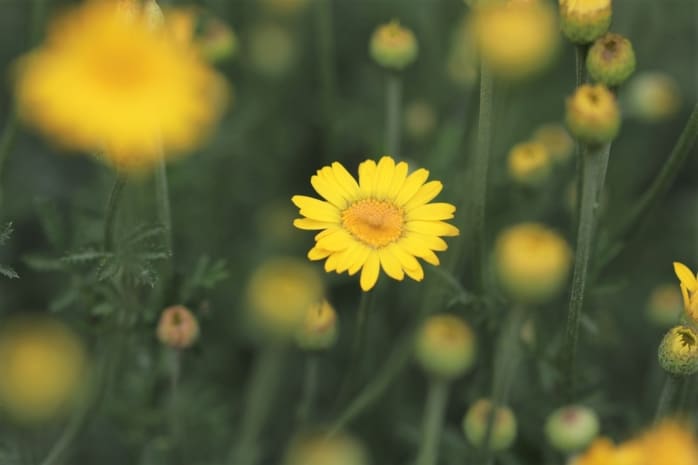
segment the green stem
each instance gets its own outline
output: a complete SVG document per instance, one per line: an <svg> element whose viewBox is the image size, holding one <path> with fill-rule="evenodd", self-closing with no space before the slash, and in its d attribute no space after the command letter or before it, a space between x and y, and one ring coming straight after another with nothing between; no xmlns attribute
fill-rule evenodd
<svg viewBox="0 0 698 465"><path fill-rule="evenodd" d="M335 120L334 113L335 77L333 54L334 53L332 13L331 6L331 0L316 0L316 13L318 41L317 39L320 64L320 77L322 101L323 113L323 123L326 127L327 149L326 151L328 159L334 160L334 124Z"/></svg>
<svg viewBox="0 0 698 465"><path fill-rule="evenodd" d="M438 460L438 446L441 435L448 398L449 385L446 380L433 379L430 383L426 404L421 442L420 447L415 465L435 465Z"/></svg>
<svg viewBox="0 0 698 465"><path fill-rule="evenodd" d="M626 217L622 220L612 235L614 239L612 243L625 239L624 243L628 242L626 237L637 231L647 219L648 215L656 206L661 199L667 193L692 150L698 137L698 102L694 107L684 128L671 153L655 179Z"/></svg>
<svg viewBox="0 0 698 465"><path fill-rule="evenodd" d="M486 253L485 246L485 219L488 171L491 148L493 113L493 79L486 66L481 64L480 91L480 104L478 122L477 147L471 171L471 189L469 193L469 210L468 215L471 225L471 253L476 287L482 288L484 281L484 266Z"/></svg>
<svg viewBox="0 0 698 465"><path fill-rule="evenodd" d="M583 184L582 188L576 250L564 344L566 393L569 401L574 399L574 380L579 329L587 276L588 266L597 213L600 192L604 184L605 172L610 152L610 143L594 149L588 147L583 155L582 174Z"/></svg>
<svg viewBox="0 0 698 465"><path fill-rule="evenodd" d="M527 308L521 305L515 305L511 310L499 339L494 364L494 378L491 399L492 408L488 414L482 449L483 463L492 465L494 458L490 446L490 441L496 414L499 408L507 404L520 360L521 354L520 339L521 329L526 320L527 314Z"/></svg>
<svg viewBox="0 0 698 465"><path fill-rule="evenodd" d="M230 456L229 464L234 465L252 465L257 462L259 451L257 441L273 405L273 400L279 381L283 363L284 347L270 343L259 356L250 382L247 389L245 408L236 446Z"/></svg>
<svg viewBox="0 0 698 465"><path fill-rule="evenodd" d="M158 220L166 230L166 242L168 250L172 250L172 230L171 207L170 202L167 169L164 156L161 156L155 168L156 197Z"/></svg>
<svg viewBox="0 0 698 465"><path fill-rule="evenodd" d="M117 175L108 200L105 216L105 221L103 241L103 247L105 252L109 252L113 251L114 243L114 230L116 217L119 206L121 202L123 192L127 179L126 175L120 172Z"/></svg>
<svg viewBox="0 0 698 465"><path fill-rule="evenodd" d="M298 423L302 425L306 423L312 411L315 396L317 389L318 367L318 359L316 354L309 354L306 358L303 390L302 399L297 412Z"/></svg>
<svg viewBox="0 0 698 465"><path fill-rule="evenodd" d="M575 87L581 86L585 81L585 76L586 72L585 68L586 62L586 57L588 49L588 46L583 44L579 44L575 46Z"/></svg>
<svg viewBox="0 0 698 465"><path fill-rule="evenodd" d="M365 349L370 315L374 297L375 290L367 292L362 292L357 313L357 319L353 339L350 366L345 375L340 388L338 392L337 401L340 406L346 400L362 371L365 355Z"/></svg>
<svg viewBox="0 0 698 465"><path fill-rule="evenodd" d="M17 110L13 107L10 111L1 136L0 137L0 200L2 200L2 174L4 170L5 163L14 143L18 126Z"/></svg>
<svg viewBox="0 0 698 465"><path fill-rule="evenodd" d="M666 416L671 413L673 401L679 386L680 378L673 375L667 375L665 382L660 395L654 420L655 424L661 421Z"/></svg>
<svg viewBox="0 0 698 465"><path fill-rule="evenodd" d="M177 407L179 384L181 372L181 351L178 349L169 349L168 353L170 365L170 420L171 432L174 437L178 436L179 430L179 425L177 411Z"/></svg>
<svg viewBox="0 0 698 465"><path fill-rule="evenodd" d="M399 156L400 151L402 100L402 79L400 75L396 73L388 73L386 87L386 149L387 153L393 156Z"/></svg>
<svg viewBox="0 0 698 465"><path fill-rule="evenodd" d="M581 208L581 193L583 188L584 166L584 158L582 152L582 146L579 140L575 140L575 152L577 163L577 190L576 188L577 196L576 205L577 219L577 228L579 224ZM586 58L588 47L582 43L575 46L575 89L584 84L586 71L585 66Z"/></svg>

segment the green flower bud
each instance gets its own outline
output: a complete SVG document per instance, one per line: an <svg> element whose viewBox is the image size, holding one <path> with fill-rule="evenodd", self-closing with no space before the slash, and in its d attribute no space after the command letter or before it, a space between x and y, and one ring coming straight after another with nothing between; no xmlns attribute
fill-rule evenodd
<svg viewBox="0 0 698 465"><path fill-rule="evenodd" d="M314 305L308 310L303 323L296 334L296 341L299 347L306 350L324 350L329 348L336 342L337 336L337 316L333 307L325 300Z"/></svg>
<svg viewBox="0 0 698 465"><path fill-rule="evenodd" d="M615 138L620 128L620 113L616 99L612 92L602 85L589 85L585 84L576 89L575 93L566 100L566 123L574 137L587 144L603 144L609 142Z"/></svg>
<svg viewBox="0 0 698 465"><path fill-rule="evenodd" d="M664 337L659 347L658 356L661 367L670 374L678 376L689 376L698 372L698 335L691 327L680 325L669 330Z"/></svg>
<svg viewBox="0 0 698 465"><path fill-rule="evenodd" d="M560 8L559 8L562 32L571 42L579 44L590 43L607 31L611 23L612 11L611 0L560 0Z"/></svg>
<svg viewBox="0 0 698 465"><path fill-rule="evenodd" d="M415 37L412 31L406 28L401 27L398 21L394 20L389 23L380 26L373 34L370 43L370 53L372 57L377 63L386 68L397 70L401 70L414 62L418 53L418 45Z"/></svg>
<svg viewBox="0 0 698 465"><path fill-rule="evenodd" d="M473 331L463 320L453 315L443 314L432 316L424 322L417 336L415 347L415 354L418 361L424 370L431 375L448 380L454 379L464 374L473 364L476 352L476 340Z"/></svg>
<svg viewBox="0 0 698 465"><path fill-rule="evenodd" d="M634 72L636 64L635 54L631 42L620 34L608 33L596 40L590 49L588 54L586 63L589 74L593 80L611 87L620 85Z"/></svg>
<svg viewBox="0 0 698 465"><path fill-rule="evenodd" d="M555 411L548 417L545 427L545 434L550 444L557 450L564 453L571 453L576 452L587 447L598 434L600 427L598 417L594 411L586 407L577 405L571 405L559 409Z"/></svg>
<svg viewBox="0 0 698 465"><path fill-rule="evenodd" d="M465 435L471 444L477 447L482 447L485 440L487 425L492 406L491 400L486 399L480 399L470 407L463 420L463 428ZM510 447L516 438L517 432L517 424L516 419L511 409L506 406L501 406L497 409L491 431L489 448L495 452L504 450Z"/></svg>

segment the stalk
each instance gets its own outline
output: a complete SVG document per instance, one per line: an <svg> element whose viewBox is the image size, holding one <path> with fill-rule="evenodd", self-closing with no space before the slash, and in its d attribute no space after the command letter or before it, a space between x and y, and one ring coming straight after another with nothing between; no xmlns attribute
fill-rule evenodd
<svg viewBox="0 0 698 465"><path fill-rule="evenodd" d="M373 304L375 290L368 292L362 292L357 313L357 319L353 339L350 366L345 375L337 397L337 402L341 403L346 399L362 370L365 357L365 349L370 315Z"/></svg>
<svg viewBox="0 0 698 465"><path fill-rule="evenodd" d="M386 149L387 153L393 156L398 156L400 149L402 101L402 79L399 74L390 72L387 76L386 89Z"/></svg>
<svg viewBox="0 0 698 465"><path fill-rule="evenodd" d="M168 180L167 169L164 156L161 156L155 168L156 197L158 221L162 224L166 231L166 244L168 249L172 250L172 227L171 210Z"/></svg>
<svg viewBox="0 0 698 465"><path fill-rule="evenodd" d="M423 427L422 438L418 454L415 465L436 465L438 458L438 446L442 431L445 413L448 397L449 386L446 380L432 379L430 384L426 402Z"/></svg>
<svg viewBox="0 0 698 465"><path fill-rule="evenodd" d="M118 172L108 200L105 217L105 222L103 240L103 248L105 252L109 252L113 251L114 245L114 232L116 216L123 196L123 192L127 179L124 173Z"/></svg>
<svg viewBox="0 0 698 465"><path fill-rule="evenodd" d="M321 89L323 116L323 122L326 131L327 145L326 150L328 159L334 160L334 111L335 87L334 54L333 31L331 0L316 0L316 26L318 38L318 54L320 63L319 70Z"/></svg>
<svg viewBox="0 0 698 465"><path fill-rule="evenodd" d="M302 425L306 423L312 411L314 401L317 389L318 367L318 360L317 356L313 354L309 354L306 358L305 363L305 369L303 390L302 399L297 412L298 423Z"/></svg>
<svg viewBox="0 0 698 465"><path fill-rule="evenodd" d="M13 107L10 111L1 136L0 137L0 202L2 199L2 175L6 160L14 144L14 139L15 141L18 125L17 109Z"/></svg>
<svg viewBox="0 0 698 465"><path fill-rule="evenodd" d="M587 277L588 266L597 213L599 196L604 183L606 169L610 152L610 144L606 144L597 148L588 148L583 155L582 188L575 258L564 345L566 394L570 402L574 397L574 380L579 329Z"/></svg>
<svg viewBox="0 0 698 465"><path fill-rule="evenodd" d="M664 417L671 413L673 400L676 395L681 379L673 375L667 375L664 385L662 389L658 403L654 421L655 424L659 423Z"/></svg>

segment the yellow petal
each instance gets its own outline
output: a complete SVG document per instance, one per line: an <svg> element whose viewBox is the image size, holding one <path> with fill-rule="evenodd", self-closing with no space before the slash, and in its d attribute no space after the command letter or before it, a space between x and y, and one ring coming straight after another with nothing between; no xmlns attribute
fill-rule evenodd
<svg viewBox="0 0 698 465"><path fill-rule="evenodd" d="M307 217L318 221L335 222L340 222L340 212L335 206L325 201L301 195L296 195L292 197L293 203L300 208L300 213Z"/></svg>
<svg viewBox="0 0 698 465"><path fill-rule="evenodd" d="M683 300L684 308L687 311L689 311L691 304L688 291L686 287L683 283L680 283L680 287Z"/></svg>
<svg viewBox="0 0 698 465"><path fill-rule="evenodd" d="M405 228L407 231L420 233L425 235L448 236L456 236L459 234L459 230L454 226L444 222L438 221L410 221L405 224Z"/></svg>
<svg viewBox="0 0 698 465"><path fill-rule="evenodd" d="M386 197L389 188L395 171L395 162L390 156L383 156L379 161L377 167L373 192L376 197L381 199Z"/></svg>
<svg viewBox="0 0 698 465"><path fill-rule="evenodd" d="M412 269L413 270L421 267L421 266L415 257L406 251L397 244L393 243L387 247L396 258L397 258L404 270Z"/></svg>
<svg viewBox="0 0 698 465"><path fill-rule="evenodd" d="M414 232L410 232L408 236L414 237L422 243L428 248L435 251L444 251L448 249L448 244L444 240L437 236L431 235L426 235Z"/></svg>
<svg viewBox="0 0 698 465"><path fill-rule="evenodd" d="M348 275L352 276L358 272L363 266L372 252L372 249L365 246L361 246L356 256L352 257L352 262L349 266L348 271Z"/></svg>
<svg viewBox="0 0 698 465"><path fill-rule="evenodd" d="M338 273L342 273L348 270L350 266L354 263L357 256L360 252L361 244L355 241L349 248L342 252L340 259L340 261L337 266L336 270Z"/></svg>
<svg viewBox="0 0 698 465"><path fill-rule="evenodd" d="M351 246L354 240L349 233L342 229L338 229L329 234L324 236L319 239L316 244L316 247L334 252L342 251Z"/></svg>
<svg viewBox="0 0 698 465"><path fill-rule="evenodd" d="M398 193L395 202L398 206L402 206L410 200L414 195L424 184L430 173L426 169L420 168L409 175L403 184L402 188Z"/></svg>
<svg viewBox="0 0 698 465"><path fill-rule="evenodd" d="M329 256L332 252L327 250L316 248L318 247L314 247L309 250L307 254L307 258L312 261L322 260L323 259Z"/></svg>
<svg viewBox="0 0 698 465"><path fill-rule="evenodd" d="M426 204L436 197L444 187L440 181L430 181L422 186L415 194L415 195L406 202L405 209L409 210L415 207Z"/></svg>
<svg viewBox="0 0 698 465"><path fill-rule="evenodd" d="M363 266L360 278L360 286L363 291L368 291L373 288L378 278L380 263L378 253L372 250Z"/></svg>
<svg viewBox="0 0 698 465"><path fill-rule="evenodd" d="M698 284L696 276L692 272L687 266L682 263L678 262L674 262L673 265L675 273L682 285L686 286L687 290L691 292L695 292L698 288Z"/></svg>
<svg viewBox="0 0 698 465"><path fill-rule="evenodd" d="M359 192L359 186L354 178L344 167L344 166L337 162L333 162L331 167L335 178L338 183L351 198L355 198Z"/></svg>
<svg viewBox="0 0 698 465"><path fill-rule="evenodd" d="M325 176L315 175L311 177L311 184L318 194L328 201L340 210L346 208L347 202L339 189L331 182L329 182Z"/></svg>
<svg viewBox="0 0 698 465"><path fill-rule="evenodd" d="M407 177L408 169L407 163L403 162L399 162L395 167L393 177L390 186L387 191L386 198L394 198L403 186Z"/></svg>
<svg viewBox="0 0 698 465"><path fill-rule="evenodd" d="M413 208L407 212L407 220L423 220L427 221L434 220L445 220L454 218L455 206L447 203L428 203L430 204L420 205Z"/></svg>
<svg viewBox="0 0 698 465"><path fill-rule="evenodd" d="M341 253L332 253L332 254L328 256L326 262L325 260L324 269L327 272L335 271L339 263Z"/></svg>
<svg viewBox="0 0 698 465"><path fill-rule="evenodd" d="M359 165L359 184L361 195L368 197L373 196L373 189L375 185L376 172L377 168L375 161L371 160L366 160Z"/></svg>
<svg viewBox="0 0 698 465"><path fill-rule="evenodd" d="M407 269L407 268L404 270L407 275L412 279L419 282L423 280L424 276L424 272L422 266L418 263L417 267L413 269Z"/></svg>
<svg viewBox="0 0 698 465"><path fill-rule="evenodd" d="M384 248L379 251L378 253L382 269L383 269L388 276L396 280L401 281L404 279L404 272L398 260L388 249Z"/></svg>
<svg viewBox="0 0 698 465"><path fill-rule="evenodd" d="M305 218L300 218L298 219L294 219L293 224L296 228L304 230L317 230L326 229L336 225L336 223L325 222L319 221L313 219Z"/></svg>

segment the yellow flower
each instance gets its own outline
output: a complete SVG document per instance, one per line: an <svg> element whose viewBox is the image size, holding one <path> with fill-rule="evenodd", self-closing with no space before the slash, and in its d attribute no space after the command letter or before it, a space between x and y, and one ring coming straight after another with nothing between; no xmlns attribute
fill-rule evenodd
<svg viewBox="0 0 698 465"><path fill-rule="evenodd" d="M626 94L629 114L646 122L656 122L669 118L677 113L681 106L681 98L679 86L674 78L662 72L656 71L652 72L645 72L630 80Z"/></svg>
<svg viewBox="0 0 698 465"><path fill-rule="evenodd" d="M643 446L639 441L632 441L616 446L608 438L600 438L595 440L585 454L582 455L575 463L575 465L646 465Z"/></svg>
<svg viewBox="0 0 698 465"><path fill-rule="evenodd" d="M515 145L510 151L508 158L508 171L513 180L521 184L532 186L539 186L547 180L552 171L551 155L547 149L541 142L531 141Z"/></svg>
<svg viewBox="0 0 698 465"><path fill-rule="evenodd" d="M329 302L323 299L322 301L315 304L307 311L303 322L300 326L295 336L298 346L306 350L322 350L327 349L335 343L337 338L338 326L337 316L336 312Z"/></svg>
<svg viewBox="0 0 698 465"><path fill-rule="evenodd" d="M668 327L677 323L683 309L681 293L674 284L663 284L656 287L651 291L647 304L647 315L651 322L660 327Z"/></svg>
<svg viewBox="0 0 698 465"><path fill-rule="evenodd" d="M86 355L80 340L66 327L57 321L46 319L23 319L5 323L0 338L0 405L18 420L25 422L39 422L48 420L66 408L74 398L85 380L86 362Z"/></svg>
<svg viewBox="0 0 698 465"><path fill-rule="evenodd" d="M129 170L148 168L163 156L170 157L189 151L199 144L216 123L221 113L224 91L223 79L200 61L191 49L174 40L167 28L155 27L145 13L135 16L117 8L110 2L87 2L55 20L48 29L45 44L21 59L17 68L16 97L23 118L65 147L90 152L101 152L110 164Z"/></svg>
<svg viewBox="0 0 698 465"><path fill-rule="evenodd" d="M533 133L533 140L539 142L545 146L555 162L563 163L570 159L574 148L574 142L570 135L564 126L558 123L549 123L541 126Z"/></svg>
<svg viewBox="0 0 698 465"><path fill-rule="evenodd" d="M694 465L698 464L698 441L694 431L688 426L673 420L666 420L656 426L640 438L644 449L644 454L647 459L642 465Z"/></svg>
<svg viewBox="0 0 698 465"><path fill-rule="evenodd" d="M684 305L684 309L687 315L694 323L698 323L698 277L685 265L679 262L674 262L673 264L675 273L679 280Z"/></svg>
<svg viewBox="0 0 698 465"><path fill-rule="evenodd" d="M408 175L408 165L404 162L397 163L389 156L383 156L378 163L369 159L359 165L359 179L358 183L340 163L336 162L319 170L311 179L312 186L325 200L299 195L291 198L303 217L294 221L296 228L307 230L323 230L315 236L316 244L308 253L309 260L325 260L325 270L353 275L361 269L360 286L366 292L375 286L381 268L393 279L402 280L405 274L416 281L423 280L424 272L416 257L438 266L439 260L433 251L445 251L448 244L439 236L455 236L459 234L458 229L444 221L453 218L456 207L447 203L429 203L443 189L440 181L426 181L430 173L425 169L419 169Z"/></svg>
<svg viewBox="0 0 698 465"><path fill-rule="evenodd" d="M356 439L344 433L329 435L322 431L301 434L293 439L283 462L284 465L367 465L369 461L368 455L362 444Z"/></svg>
<svg viewBox="0 0 698 465"><path fill-rule="evenodd" d="M390 69L401 70L415 61L418 53L418 44L416 38L411 30L401 26L398 21L394 20L378 27L374 32L371 38L369 50L372 57L378 64Z"/></svg>

